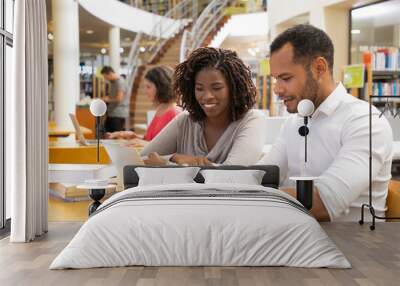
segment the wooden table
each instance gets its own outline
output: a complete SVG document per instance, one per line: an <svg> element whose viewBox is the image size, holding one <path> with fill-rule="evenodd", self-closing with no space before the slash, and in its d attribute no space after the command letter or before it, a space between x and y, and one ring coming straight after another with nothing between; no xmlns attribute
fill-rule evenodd
<svg viewBox="0 0 400 286"><path fill-rule="evenodd" d="M49 123L48 128L48 136L51 138L63 137L67 137L71 134L75 133L75 130L64 129L56 127L54 123ZM85 136L89 136L93 134L92 130L91 130L88 128L81 126L80 127L80 128Z"/></svg>
<svg viewBox="0 0 400 286"><path fill-rule="evenodd" d="M97 149L96 145L82 146L75 142L64 142L54 141L49 143L49 163L54 164L107 164L112 163L104 147L100 144L99 152L101 161L97 162Z"/></svg>

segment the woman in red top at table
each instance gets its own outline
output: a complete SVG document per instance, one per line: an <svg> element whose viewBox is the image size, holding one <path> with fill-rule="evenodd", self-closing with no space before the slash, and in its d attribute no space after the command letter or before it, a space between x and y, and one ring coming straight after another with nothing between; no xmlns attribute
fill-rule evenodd
<svg viewBox="0 0 400 286"><path fill-rule="evenodd" d="M123 131L110 133L106 133L106 138L113 139L129 139L130 141L129 145L138 146L144 146L156 136L181 110L176 104L177 97L172 90L172 79L173 71L171 68L164 66L158 66L149 70L146 74L144 80L144 91L146 95L153 103L156 108L156 111L153 119L148 127L146 134L142 137L139 135L132 131Z"/></svg>

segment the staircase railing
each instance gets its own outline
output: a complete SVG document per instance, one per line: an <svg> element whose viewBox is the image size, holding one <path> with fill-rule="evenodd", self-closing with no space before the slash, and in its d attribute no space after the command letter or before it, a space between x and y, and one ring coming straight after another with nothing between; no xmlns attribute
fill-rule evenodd
<svg viewBox="0 0 400 286"><path fill-rule="evenodd" d="M126 2L125 3L137 8L159 15L163 15L167 12L172 8L173 8L173 3L169 1L165 1L161 0L156 1L152 0L153 1L132 0L122 0L122 2Z"/></svg>
<svg viewBox="0 0 400 286"><path fill-rule="evenodd" d="M193 0L183 0L165 14L163 19L156 25L155 24L153 35L157 34L157 37L152 37L155 41L149 46L149 50L151 54L147 62L152 62L168 39L162 35L169 35L175 32L175 34L179 33L182 30L192 21L197 18L197 1ZM169 21L165 21L165 18L170 18L175 19L175 22Z"/></svg>
<svg viewBox="0 0 400 286"><path fill-rule="evenodd" d="M137 74L138 68L140 66L141 62L139 57L140 49L139 47L141 38L142 38L142 33L138 33L132 43L128 58L128 64L127 62L128 69L127 73L128 87L128 94L131 94L134 82L134 80Z"/></svg>
<svg viewBox="0 0 400 286"><path fill-rule="evenodd" d="M182 39L181 44L180 61L183 62L190 52L201 46L201 45L213 29L215 29L218 24L224 15L224 11L227 6L232 4L237 1L227 0L212 0L202 12L197 19L193 26L191 31L185 30Z"/></svg>
<svg viewBox="0 0 400 286"><path fill-rule="evenodd" d="M139 32L132 43L128 60L128 71L127 75L128 83L128 94L132 93L132 90L137 71L140 65L152 62L158 54L167 41L181 31L192 21L197 18L197 0L182 0L165 14L162 19L155 24L153 29L151 35L145 35Z"/></svg>

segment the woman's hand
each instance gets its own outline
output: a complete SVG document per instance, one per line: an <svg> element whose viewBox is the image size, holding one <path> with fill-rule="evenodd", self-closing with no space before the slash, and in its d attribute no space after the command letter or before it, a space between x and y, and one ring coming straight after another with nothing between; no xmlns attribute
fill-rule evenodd
<svg viewBox="0 0 400 286"><path fill-rule="evenodd" d="M136 132L130 131L116 131L118 132L114 132L110 133L108 131L105 135L106 138L109 139L123 139L128 140L138 138L140 139L140 136L135 133Z"/></svg>
<svg viewBox="0 0 400 286"><path fill-rule="evenodd" d="M210 161L205 157L198 156L194 156L182 154L174 154L170 159L170 161L174 162L180 165L197 166L203 166L212 165L212 162Z"/></svg>
<svg viewBox="0 0 400 286"><path fill-rule="evenodd" d="M157 152L153 152L149 154L147 159L144 160L145 165L156 166L163 166L167 164L167 161L160 157Z"/></svg>

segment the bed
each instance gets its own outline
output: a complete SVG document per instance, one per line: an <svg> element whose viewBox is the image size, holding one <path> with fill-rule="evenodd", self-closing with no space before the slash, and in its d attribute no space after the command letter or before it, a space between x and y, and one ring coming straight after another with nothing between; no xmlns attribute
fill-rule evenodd
<svg viewBox="0 0 400 286"><path fill-rule="evenodd" d="M124 182L126 189L106 200L81 228L72 240L50 265L50 269L112 267L138 265L151 266L276 266L309 267L350 268L350 264L312 216L299 202L277 189L279 181L279 169L275 166L240 166L204 167L194 177L191 183L168 183L172 175L165 175L164 182L147 185L141 185L145 180L144 175L139 179L139 171L156 171L148 167L128 166L124 170ZM233 181L240 179L242 175L250 170L257 170L262 173L259 185L247 183L227 182L214 182L204 178L206 173L215 170L236 171ZM149 178L156 183L156 175ZM166 174L167 169L161 171Z"/></svg>

